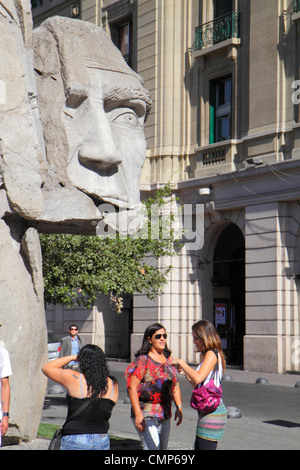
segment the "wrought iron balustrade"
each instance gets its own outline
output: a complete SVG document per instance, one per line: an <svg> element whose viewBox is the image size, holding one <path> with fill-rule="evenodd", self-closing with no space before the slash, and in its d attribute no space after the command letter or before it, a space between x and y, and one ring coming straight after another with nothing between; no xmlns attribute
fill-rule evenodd
<svg viewBox="0 0 300 470"><path fill-rule="evenodd" d="M223 163L226 161L226 157L227 147L218 147L208 150L202 152L202 157L203 165L205 166L214 165L219 163Z"/></svg>
<svg viewBox="0 0 300 470"><path fill-rule="evenodd" d="M293 12L296 13L300 12L300 0L293 0Z"/></svg>
<svg viewBox="0 0 300 470"><path fill-rule="evenodd" d="M232 12L232 13L219 17L214 20L202 25L197 27L195 31L195 49L196 51L232 38L239 38L239 12ZM298 4L300 0L297 0Z"/></svg>
<svg viewBox="0 0 300 470"><path fill-rule="evenodd" d="M35 8L43 4L43 0L31 0L31 7L34 8Z"/></svg>

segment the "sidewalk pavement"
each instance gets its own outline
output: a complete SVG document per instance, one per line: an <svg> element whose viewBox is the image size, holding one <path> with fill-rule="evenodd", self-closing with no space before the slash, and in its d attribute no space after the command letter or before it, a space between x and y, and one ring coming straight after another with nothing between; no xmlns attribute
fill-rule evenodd
<svg viewBox="0 0 300 470"><path fill-rule="evenodd" d="M115 437L111 442L111 450L135 450L140 449L140 444L134 427L129 417L130 411L130 406L126 397L126 387L122 381L120 388L120 398L115 408L110 421L110 435ZM227 368L222 381L227 382L241 384L254 384L259 382L274 386L289 387L292 389L296 387L300 394L300 375L296 374L280 374L239 370ZM255 445L259 450L261 437L266 431L262 427L262 423L255 419L252 421L246 418L246 420L234 419L229 420L223 439L219 445L219 450L243 450L242 448L238 448L233 444L245 431L245 422L247 428L253 435L257 434ZM169 450L192 450L191 443L195 428L195 412L188 405L186 397L184 409L184 419L182 424L179 428L172 421L169 445ZM5 446L0 450L47 450L49 443L47 439L38 438L30 442L12 446ZM48 421L42 418L42 422L54 422L57 424L63 424L66 413L66 407L61 405L54 406L50 406L52 413ZM128 364L120 361L109 361L110 372L118 377L123 377L123 373ZM276 431L276 438L278 443L279 437L279 433L297 432L300 447L300 434L298 430L280 429ZM180 377L182 386L182 393L186 395L191 393L188 387L185 391L185 385L184 378ZM294 433L292 436L292 450L295 446ZM63 395L61 395L60 403L62 403ZM297 427L300 429L300 422Z"/></svg>

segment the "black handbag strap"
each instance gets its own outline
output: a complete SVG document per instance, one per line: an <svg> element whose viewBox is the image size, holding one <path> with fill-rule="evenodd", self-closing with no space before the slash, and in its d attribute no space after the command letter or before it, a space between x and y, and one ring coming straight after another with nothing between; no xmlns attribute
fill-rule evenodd
<svg viewBox="0 0 300 470"><path fill-rule="evenodd" d="M72 415L68 417L62 427L62 428L72 419L76 416L87 407L90 403L90 399L87 399Z"/></svg>

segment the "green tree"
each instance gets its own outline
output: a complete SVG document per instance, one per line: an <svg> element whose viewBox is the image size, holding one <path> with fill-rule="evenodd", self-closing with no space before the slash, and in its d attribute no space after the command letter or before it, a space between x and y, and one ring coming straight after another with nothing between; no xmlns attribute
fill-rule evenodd
<svg viewBox="0 0 300 470"><path fill-rule="evenodd" d="M158 190L154 196L147 199L143 204L146 221L142 230L133 236L122 237L117 234L105 237L62 234L40 234L43 262L44 290L45 304L62 304L69 307L77 305L86 307L90 307L95 303L98 293L110 295L116 310L120 312L122 308L122 296L125 294L144 293L150 298L154 298L163 292L163 288L167 281L167 276L171 268L171 264L161 269L153 261L165 256L173 256L176 252L176 245L179 245L174 227L174 217L169 211L164 215L165 210L172 197L172 186L168 184L163 188Z"/></svg>

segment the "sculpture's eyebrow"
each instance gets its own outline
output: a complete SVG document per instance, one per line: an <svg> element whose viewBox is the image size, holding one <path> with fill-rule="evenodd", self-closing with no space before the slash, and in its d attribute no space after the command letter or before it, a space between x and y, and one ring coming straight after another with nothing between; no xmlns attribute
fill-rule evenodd
<svg viewBox="0 0 300 470"><path fill-rule="evenodd" d="M152 102L151 101L150 94L145 89L141 88L137 88L117 87L113 86L106 90L105 91L105 95L104 97L105 101L122 102L129 102L144 101L146 109L146 115L150 110Z"/></svg>
<svg viewBox="0 0 300 470"><path fill-rule="evenodd" d="M149 93L143 86L134 88L117 86L111 86L104 89L104 100L108 102L112 102L121 103L127 102L135 104L139 101L144 103L145 107L145 118L147 117L150 111L152 105L152 101ZM88 87L75 82L72 82L68 84L66 91L66 96L68 101L71 106L79 103L88 97Z"/></svg>

